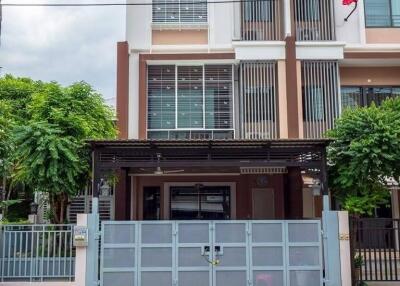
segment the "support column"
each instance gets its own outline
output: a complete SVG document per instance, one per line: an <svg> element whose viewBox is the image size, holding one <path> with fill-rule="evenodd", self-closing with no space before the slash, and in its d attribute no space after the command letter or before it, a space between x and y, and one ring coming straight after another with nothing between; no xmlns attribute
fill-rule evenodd
<svg viewBox="0 0 400 286"><path fill-rule="evenodd" d="M118 179L116 186L114 195L115 199L115 220L130 220L130 190L129 186L130 186L128 173L128 169L122 169L117 173Z"/></svg>
<svg viewBox="0 0 400 286"><path fill-rule="evenodd" d="M139 107L138 116L139 114L138 123L139 126L138 131L138 135L139 139L146 139L147 137L147 64L145 59L143 55L139 55L139 73L138 77L139 85L139 93L138 95L139 99L138 101Z"/></svg>
<svg viewBox="0 0 400 286"><path fill-rule="evenodd" d="M286 83L287 105L287 111L288 133L288 138L299 138L299 124L298 117L299 112L298 107L298 89L297 82L298 82L296 54L296 40L294 36L286 37Z"/></svg>
<svg viewBox="0 0 400 286"><path fill-rule="evenodd" d="M285 206L286 214L286 219L303 219L303 192L302 190L303 186L303 182L301 174L301 169L297 167L289 167L286 177L287 178L286 189L285 196L286 194L286 208Z"/></svg>
<svg viewBox="0 0 400 286"><path fill-rule="evenodd" d="M278 95L279 99L278 102L279 130L279 138L284 139L288 138L288 115L287 110L288 112L287 101L287 88L286 83L287 85L286 74L286 65L285 61L280 60L277 65L278 71Z"/></svg>
<svg viewBox="0 0 400 286"><path fill-rule="evenodd" d="M321 157L322 155L321 162L320 177L321 185L321 189L323 197L323 211L329 211L330 209L330 203L329 192L328 183L327 164L326 152L325 147L321 152Z"/></svg>
<svg viewBox="0 0 400 286"><path fill-rule="evenodd" d="M98 214L98 201L100 190L100 177L101 175L99 165L99 155L97 151L93 151L92 154L92 168L93 172L92 187L92 211L90 211L94 214Z"/></svg>
<svg viewBox="0 0 400 286"><path fill-rule="evenodd" d="M117 122L117 126L119 131L118 135L119 139L128 139L129 109L129 51L128 42L117 42L117 77L116 100Z"/></svg>

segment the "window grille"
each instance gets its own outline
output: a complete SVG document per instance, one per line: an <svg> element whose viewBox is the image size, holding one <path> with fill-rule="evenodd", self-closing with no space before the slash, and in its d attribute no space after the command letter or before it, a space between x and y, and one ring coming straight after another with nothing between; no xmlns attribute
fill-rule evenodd
<svg viewBox="0 0 400 286"><path fill-rule="evenodd" d="M195 0L153 0L152 11L153 19L153 23L191 23L207 23L207 4L205 1Z"/></svg>
<svg viewBox="0 0 400 286"><path fill-rule="evenodd" d="M277 94L276 87L277 85L276 62L242 62L240 65L240 93L239 97L240 107L240 130L241 138L246 139L269 139L278 137L277 106Z"/></svg>
<svg viewBox="0 0 400 286"><path fill-rule="evenodd" d="M327 130L333 128L335 119L339 116L340 110L339 82L338 75L338 63L335 61L304 61L302 64L302 85L304 132L304 138L322 138Z"/></svg>

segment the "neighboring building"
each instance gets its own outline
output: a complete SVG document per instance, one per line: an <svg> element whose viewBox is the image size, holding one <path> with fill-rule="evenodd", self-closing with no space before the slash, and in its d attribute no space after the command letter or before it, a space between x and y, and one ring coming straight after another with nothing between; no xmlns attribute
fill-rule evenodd
<svg viewBox="0 0 400 286"><path fill-rule="evenodd" d="M151 5L127 6L126 41L118 43L117 92L118 125L121 139L160 140L232 140L319 139L332 126L345 107L369 105L372 101L378 104L387 97L400 95L400 5L398 0L359 0L358 7L348 21L344 20L351 11L353 6L342 6L342 1L314 0L262 0L208 4L185 0L142 0ZM321 216L322 203L317 180L312 168L304 169L283 166L279 168L239 168L235 171L222 169L194 170L180 168L167 170L144 168L134 170L125 168L122 177L132 178L119 184L123 194L115 198L116 219L178 219L199 217L200 209L209 209L207 214L202 214L203 218L304 218ZM199 186L195 184L200 182L208 195L203 199L196 198ZM398 206L397 191L393 191L394 206ZM225 201L233 202L227 207Z"/></svg>

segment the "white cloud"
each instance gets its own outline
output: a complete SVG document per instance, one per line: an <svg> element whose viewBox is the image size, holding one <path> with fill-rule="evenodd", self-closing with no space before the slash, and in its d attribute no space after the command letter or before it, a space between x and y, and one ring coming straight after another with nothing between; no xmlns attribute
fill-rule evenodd
<svg viewBox="0 0 400 286"><path fill-rule="evenodd" d="M25 76L46 81L54 80L64 84L70 84L77 81L83 80L88 82L106 98L114 98L109 102L114 104L115 96L116 62L116 43L125 39L125 7L121 6L117 7L104 6L106 7L3 7L2 35L0 53L0 64L3 68L2 74L9 73L19 76ZM45 1L28 0L20 1L13 1L13 3L20 3L25 2L32 3L59 2L67 3L71 0ZM85 1L80 0L79 3L86 2L100 2L99 0ZM111 1L101 0L109 3Z"/></svg>

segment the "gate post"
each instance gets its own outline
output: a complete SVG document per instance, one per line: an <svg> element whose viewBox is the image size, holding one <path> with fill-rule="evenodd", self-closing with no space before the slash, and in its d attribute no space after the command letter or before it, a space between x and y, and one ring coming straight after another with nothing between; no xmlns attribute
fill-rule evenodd
<svg viewBox="0 0 400 286"><path fill-rule="evenodd" d="M95 286L99 285L99 241L100 237L99 222L99 215L96 211L96 213L91 213L87 215L88 227L88 240L87 255L86 259L87 263L86 276L86 286Z"/></svg>
<svg viewBox="0 0 400 286"><path fill-rule="evenodd" d="M341 211L323 211L323 240L325 272L325 286L351 286L351 278L350 249L349 234L348 213Z"/></svg>

